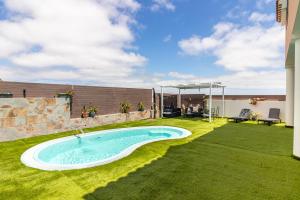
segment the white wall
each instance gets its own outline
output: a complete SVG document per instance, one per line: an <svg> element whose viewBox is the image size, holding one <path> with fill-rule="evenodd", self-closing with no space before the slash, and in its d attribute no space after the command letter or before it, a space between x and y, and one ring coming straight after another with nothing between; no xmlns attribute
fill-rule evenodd
<svg viewBox="0 0 300 200"><path fill-rule="evenodd" d="M271 108L279 108L280 110L280 117L282 121L285 121L285 101L258 101L256 105L253 105L249 104L249 100L225 100L225 116L227 117L231 117L238 116L242 108L248 108L255 112L260 113L259 118L264 118L268 117L270 107ZM219 107L219 115L223 114L222 113L222 100L213 100L213 108Z"/></svg>

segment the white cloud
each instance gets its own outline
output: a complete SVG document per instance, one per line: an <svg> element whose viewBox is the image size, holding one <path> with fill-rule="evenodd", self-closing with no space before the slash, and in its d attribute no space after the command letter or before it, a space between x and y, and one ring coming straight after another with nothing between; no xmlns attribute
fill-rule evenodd
<svg viewBox="0 0 300 200"><path fill-rule="evenodd" d="M269 4L273 3L275 7L275 0L256 0L256 7L259 9L263 9L267 6L271 6Z"/></svg>
<svg viewBox="0 0 300 200"><path fill-rule="evenodd" d="M226 18L233 19L237 19L242 17L246 17L244 16L248 15L249 11L244 10L241 6L237 5L238 6L235 6L231 9L229 10L225 16Z"/></svg>
<svg viewBox="0 0 300 200"><path fill-rule="evenodd" d="M166 36L163 40L163 42L167 42L171 41L172 37L172 35L170 34Z"/></svg>
<svg viewBox="0 0 300 200"><path fill-rule="evenodd" d="M213 36L216 37L218 37L229 32L230 31L234 28L236 27L233 23L225 22L221 22L217 24L213 27L214 32Z"/></svg>
<svg viewBox="0 0 300 200"><path fill-rule="evenodd" d="M210 49L217 47L219 45L219 41L213 37L208 37L202 38L199 36L193 35L195 36L190 37L190 38L179 41L178 44L182 51L182 53L189 55L198 55L203 52Z"/></svg>
<svg viewBox="0 0 300 200"><path fill-rule="evenodd" d="M113 0L109 1L103 0L66 0L62 1L58 0L46 0L42 1L34 0L5 0L5 6L10 13L9 18L0 20L0 59L6 59L13 63L14 67L6 68L6 72L2 74L3 79L7 79L4 74L10 74L17 69L21 69L24 76L31 77L33 69L35 74L40 74L42 78L44 74L48 74L47 80L58 79L62 80L71 79L84 79L88 81L107 81L125 78L133 74L137 68L143 66L146 61L146 58L134 52L131 48L135 39L130 27L136 23L134 19L134 14L140 8L140 4L133 0Z"/></svg>
<svg viewBox="0 0 300 200"><path fill-rule="evenodd" d="M233 29L235 26L234 24L225 22L221 22L221 23L216 24L213 28L214 31L212 35L208 37L205 37L201 38L200 36L194 35L187 39L182 40L178 42L178 45L182 51L181 53L189 55L195 55L193 56L199 55L202 53L215 48L219 46L222 42L219 38Z"/></svg>
<svg viewBox="0 0 300 200"><path fill-rule="evenodd" d="M226 75L207 77L196 76L193 74L184 74L177 72L170 72L167 76L171 79L163 80L159 81L158 85L169 85L186 84L190 84L202 82L221 82L229 88L242 89L285 89L285 74L284 70L257 71L249 70L251 71L236 72Z"/></svg>
<svg viewBox="0 0 300 200"><path fill-rule="evenodd" d="M244 27L233 30L222 38L223 42L220 46L213 51L217 58L216 64L223 66L230 70L238 71L253 68L275 68L282 67L284 63L284 55L283 51L284 39L284 30L278 25L276 24L269 28L266 28L259 25Z"/></svg>
<svg viewBox="0 0 300 200"><path fill-rule="evenodd" d="M222 22L214 26L214 32L209 37L202 37L194 35L189 38L179 41L178 45L184 54L195 56L208 52L216 57L216 64L224 67L227 69L235 71L242 71L247 69L264 68L275 68L282 67L284 63L284 30L280 25L276 24L267 27L257 23L252 25L244 26L236 25Z"/></svg>
<svg viewBox="0 0 300 200"><path fill-rule="evenodd" d="M267 14L255 12L254 12L250 15L249 20L249 21L256 22L264 22L275 21L275 15L273 14Z"/></svg>
<svg viewBox="0 0 300 200"><path fill-rule="evenodd" d="M153 0L153 3L150 8L153 11L158 11L162 9L165 9L171 11L175 11L176 7L175 6L171 1L172 0Z"/></svg>
<svg viewBox="0 0 300 200"><path fill-rule="evenodd" d="M184 39L178 42L178 45L184 55L198 56L204 54L210 54L216 57L215 63L232 72L226 75L207 77L202 77L185 74L189 78L171 77L167 80L162 80L160 84L172 85L173 84L182 84L217 81L223 83L229 88L236 88L235 93L243 93L242 91L246 89L248 91L252 90L284 92L285 86L285 73L283 69L284 61L284 29L277 24L262 25L262 22L270 22L275 16L262 13L255 12L250 15L248 25L235 24L226 22L220 22L213 27L213 31L211 35L204 37L197 35L193 35L189 38Z"/></svg>
<svg viewBox="0 0 300 200"><path fill-rule="evenodd" d="M192 74L188 74L176 72L169 72L168 75L169 77L177 79L195 79L196 77L196 76Z"/></svg>
<svg viewBox="0 0 300 200"><path fill-rule="evenodd" d="M269 70L267 71L248 71L233 73L233 74L216 77L216 81L220 81L224 83L226 85L231 88L250 89L254 88L265 89L284 89L285 87L285 72L282 70Z"/></svg>

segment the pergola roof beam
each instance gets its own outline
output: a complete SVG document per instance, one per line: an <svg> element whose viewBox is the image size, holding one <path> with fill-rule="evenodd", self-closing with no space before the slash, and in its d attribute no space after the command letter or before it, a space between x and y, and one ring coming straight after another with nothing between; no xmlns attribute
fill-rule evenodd
<svg viewBox="0 0 300 200"><path fill-rule="evenodd" d="M162 86L160 87L169 88L186 89L202 89L204 88L209 89L210 87L215 88L221 88L226 86L222 85L220 82L214 82L212 83L206 83L192 84L182 85L184 84L169 86Z"/></svg>

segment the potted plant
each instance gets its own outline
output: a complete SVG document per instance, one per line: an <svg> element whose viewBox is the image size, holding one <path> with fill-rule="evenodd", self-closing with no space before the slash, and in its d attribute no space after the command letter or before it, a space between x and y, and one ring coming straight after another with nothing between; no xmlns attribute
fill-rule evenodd
<svg viewBox="0 0 300 200"><path fill-rule="evenodd" d="M251 112L250 117L251 120L256 121L258 118L260 114L256 112Z"/></svg>
<svg viewBox="0 0 300 200"><path fill-rule="evenodd" d="M89 114L89 118L90 117L94 118L95 117L98 110L96 106L90 106L88 110Z"/></svg>
<svg viewBox="0 0 300 200"><path fill-rule="evenodd" d="M86 110L86 106L83 106L81 114L81 118L87 118L89 115L89 113L87 109Z"/></svg>
<svg viewBox="0 0 300 200"><path fill-rule="evenodd" d="M253 98L249 99L249 104L254 105L258 104L257 103L257 99L256 98Z"/></svg>
<svg viewBox="0 0 300 200"><path fill-rule="evenodd" d="M249 99L249 104L255 105L259 102L257 101L264 101L265 99L266 98L262 98L256 97L258 98L253 98Z"/></svg>
<svg viewBox="0 0 300 200"><path fill-rule="evenodd" d="M125 102L120 103L120 109L121 113L129 113L129 112L131 105L129 103L125 101Z"/></svg>
<svg viewBox="0 0 300 200"><path fill-rule="evenodd" d="M141 112L145 110L145 106L144 106L143 102L139 102L137 106L139 112L140 110Z"/></svg>

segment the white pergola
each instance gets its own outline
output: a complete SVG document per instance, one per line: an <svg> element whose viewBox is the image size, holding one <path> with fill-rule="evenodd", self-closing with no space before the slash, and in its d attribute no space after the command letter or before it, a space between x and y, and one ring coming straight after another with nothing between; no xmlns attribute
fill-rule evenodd
<svg viewBox="0 0 300 200"><path fill-rule="evenodd" d="M220 82L211 82L209 83L190 84L186 85L180 84L182 85L168 86L161 86L161 107L163 110L164 103L164 100L163 96L164 92L164 88L177 88L178 90L179 99L179 104L181 107L181 90L192 89L198 89L199 91L202 89L209 89L209 122L213 121L212 120L212 89L216 89L221 88L222 90L222 117L224 117L225 111L225 97L224 99L225 86ZM161 113L161 117L163 117L163 111L162 109Z"/></svg>

